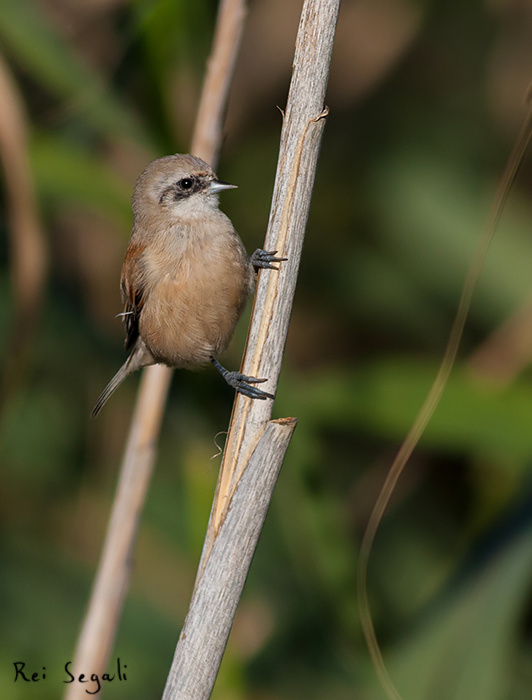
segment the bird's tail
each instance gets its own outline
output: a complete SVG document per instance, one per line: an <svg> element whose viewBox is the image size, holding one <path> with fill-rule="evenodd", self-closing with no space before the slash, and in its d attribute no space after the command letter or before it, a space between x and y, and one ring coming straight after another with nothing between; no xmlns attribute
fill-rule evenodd
<svg viewBox="0 0 532 700"><path fill-rule="evenodd" d="M131 367L130 357L112 378L100 395L91 413L91 418L96 418L106 402L122 382L130 373L136 369L136 367Z"/></svg>

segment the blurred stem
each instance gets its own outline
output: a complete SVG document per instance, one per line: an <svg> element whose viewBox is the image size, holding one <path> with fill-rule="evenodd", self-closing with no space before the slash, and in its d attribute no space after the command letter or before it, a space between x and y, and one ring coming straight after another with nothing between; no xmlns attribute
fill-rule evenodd
<svg viewBox="0 0 532 700"><path fill-rule="evenodd" d="M47 255L44 232L41 227L28 155L27 120L22 100L14 80L2 56L0 54L0 102L2 106L0 113L0 156L4 173L11 265L11 273L14 303L14 313L4 366L4 372L0 396L0 412L19 383L24 370L42 303L47 266Z"/></svg>
<svg viewBox="0 0 532 700"><path fill-rule="evenodd" d="M210 697L233 622L237 607L283 459L297 420L292 418L270 421L273 402L252 400L239 394L236 397L218 483L191 604L179 639L164 694L164 700L206 700ZM265 390L273 392L277 385L287 334L322 134L327 113L324 101L340 0L305 0L298 31L291 83L281 137L279 157L265 248L287 258L278 271L266 270L260 271L242 371L247 374L268 378Z"/></svg>
<svg viewBox="0 0 532 700"><path fill-rule="evenodd" d="M136 538L136 534L156 455L156 447L172 372L161 365L147 368L143 373L137 402L126 446L109 525L88 609L77 645L74 661L74 673L103 673L108 663L130 577L132 552ZM239 47L246 11L246 0L221 0L212 48L202 94L191 149L192 153L215 165L222 138L222 127L228 92ZM66 692L66 700L74 700L87 697L82 684L72 684Z"/></svg>
<svg viewBox="0 0 532 700"><path fill-rule="evenodd" d="M510 385L530 364L532 356L532 304L528 302L491 333L474 352L468 360L468 366L474 375L495 382L500 388Z"/></svg>

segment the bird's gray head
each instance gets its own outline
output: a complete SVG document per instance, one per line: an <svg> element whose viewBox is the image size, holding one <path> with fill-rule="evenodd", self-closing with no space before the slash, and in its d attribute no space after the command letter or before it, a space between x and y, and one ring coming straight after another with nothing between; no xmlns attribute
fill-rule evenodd
<svg viewBox="0 0 532 700"><path fill-rule="evenodd" d="M161 213L165 212L178 217L200 215L207 210L218 206L218 192L228 189L237 187L218 180L210 165L198 157L187 154L177 154L157 159L148 165L137 180L132 199L134 216Z"/></svg>

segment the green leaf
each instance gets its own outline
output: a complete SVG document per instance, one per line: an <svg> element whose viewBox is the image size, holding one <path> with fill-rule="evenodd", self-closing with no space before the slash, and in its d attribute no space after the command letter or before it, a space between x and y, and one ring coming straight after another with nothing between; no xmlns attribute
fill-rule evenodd
<svg viewBox="0 0 532 700"><path fill-rule="evenodd" d="M123 181L108 167L103 162L81 147L76 147L64 140L51 136L38 135L31 140L31 157L33 170L39 192L44 199L53 198L65 203L67 201L105 211L126 227L131 224L131 186Z"/></svg>
<svg viewBox="0 0 532 700"><path fill-rule="evenodd" d="M289 386L289 379L279 390L279 415L289 412L303 421L309 421L316 426L330 426L370 432L375 435L398 441L404 438L427 395L438 369L436 363L408 358L392 358L365 364L355 369L327 370ZM458 366L452 373L440 403L422 438L421 445L450 451L455 450L476 454L484 452L503 454L519 459L531 458L532 454L532 434L529 417L532 413L532 393L529 381L522 379L518 385L502 387L474 376L463 366ZM287 406L283 409L283 399L288 396Z"/></svg>
<svg viewBox="0 0 532 700"><path fill-rule="evenodd" d="M89 124L104 135L129 139L149 146L151 140L134 116L133 112L127 108L110 92L103 79L88 67L53 27L38 3L27 0L0 0L0 37L12 53L34 79L55 95L66 100L68 112L83 116Z"/></svg>
<svg viewBox="0 0 532 700"><path fill-rule="evenodd" d="M532 528L528 527L524 533L453 593L423 625L408 642L401 644L390 663L389 670L401 694L409 700L470 700L475 697L484 700L498 700L504 696L511 673L512 661L516 645L519 621L528 598L532 573Z"/></svg>

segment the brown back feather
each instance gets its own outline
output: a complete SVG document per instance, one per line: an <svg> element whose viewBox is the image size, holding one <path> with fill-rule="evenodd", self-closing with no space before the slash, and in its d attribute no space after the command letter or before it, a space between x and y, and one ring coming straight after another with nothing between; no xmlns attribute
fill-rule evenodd
<svg viewBox="0 0 532 700"><path fill-rule="evenodd" d="M125 345L127 351L131 350L135 344L139 336L139 321L145 298L145 289L142 258L145 246L137 244L131 243L127 250L122 270L121 281L121 289L122 299L124 303L124 314L126 336Z"/></svg>

